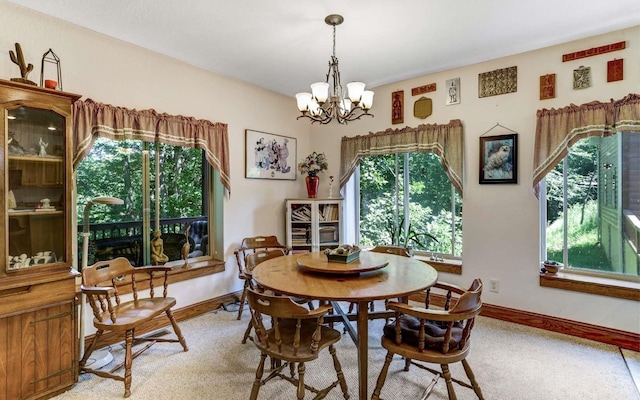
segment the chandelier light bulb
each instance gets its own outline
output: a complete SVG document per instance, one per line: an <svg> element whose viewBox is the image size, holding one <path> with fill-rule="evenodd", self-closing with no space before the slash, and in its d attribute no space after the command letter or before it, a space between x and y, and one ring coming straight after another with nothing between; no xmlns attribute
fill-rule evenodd
<svg viewBox="0 0 640 400"><path fill-rule="evenodd" d="M368 90L363 92L360 105L363 109L368 110L372 107L373 102L374 92Z"/></svg>
<svg viewBox="0 0 640 400"><path fill-rule="evenodd" d="M326 82L317 82L311 85L310 84L313 96L319 104L323 104L329 96L329 84Z"/></svg>
<svg viewBox="0 0 640 400"><path fill-rule="evenodd" d="M304 93L300 93L296 94L297 105L300 112L305 112L309 110L309 106L311 102L312 97L311 93L310 93L302 92Z"/></svg>
<svg viewBox="0 0 640 400"><path fill-rule="evenodd" d="M350 100L354 103L357 104L361 101L361 98L364 91L365 85L366 87L365 83L361 82L352 82L347 84L347 87Z"/></svg>

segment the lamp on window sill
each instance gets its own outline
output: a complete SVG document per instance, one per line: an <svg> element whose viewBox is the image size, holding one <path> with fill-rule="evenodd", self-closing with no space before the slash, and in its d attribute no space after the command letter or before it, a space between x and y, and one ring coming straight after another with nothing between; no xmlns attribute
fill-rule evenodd
<svg viewBox="0 0 640 400"><path fill-rule="evenodd" d="M316 122L326 124L336 119L341 125L351 121L359 119L364 115L373 116L369 111L373 103L374 92L365 90L365 82L352 82L346 85L348 90L348 96L341 83L336 52L336 26L341 24L345 20L341 15L333 14L325 17L325 23L333 27L333 54L329 62L329 69L327 73L325 82L316 82L311 85L312 93L296 93L297 107L302 114L297 119L305 117L311 119L312 123ZM330 82L330 76L332 80L332 86Z"/></svg>
<svg viewBox="0 0 640 400"><path fill-rule="evenodd" d="M83 220L82 247L82 258L80 271L87 267L88 261L88 248L90 231L89 226L89 213L92 206L96 204L120 205L124 203L122 199L106 196L92 198L85 206ZM113 360L112 354L107 350L94 351L91 358L87 363L87 367L94 369L98 369L109 363ZM79 339L80 337L79 354L81 358L84 355L85 345L85 326L84 319L86 298L82 293L80 307L80 316Z"/></svg>

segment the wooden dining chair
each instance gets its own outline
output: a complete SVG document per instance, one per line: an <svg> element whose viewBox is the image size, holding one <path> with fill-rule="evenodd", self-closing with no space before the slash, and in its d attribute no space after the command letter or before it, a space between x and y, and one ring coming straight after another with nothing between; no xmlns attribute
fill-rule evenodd
<svg viewBox="0 0 640 400"><path fill-rule="evenodd" d="M241 319L242 314L246 300L246 292L250 285L252 277L246 273L245 259L247 255L260 251L265 251L275 249L281 249L285 254L289 254L290 248L278 242L277 236L256 236L254 237L248 237L243 239L239 248L234 251L235 256L238 269L238 277L244 281L243 291L241 296L237 319Z"/></svg>
<svg viewBox="0 0 640 400"><path fill-rule="evenodd" d="M395 311L395 320L383 327L382 346L388 351L371 400L378 400L387 375L388 369L395 353L405 357L405 371L413 364L434 374L434 378L427 387L422 398L426 398L441 376L445 378L449 400L457 399L452 382L473 389L478 399L483 400L482 392L466 359L470 349L470 339L476 316L480 313L482 305L481 299L482 283L480 279L475 279L468 290L447 283L438 283L426 293L424 308L396 302L388 302L387 309ZM452 377L448 365L461 361L470 384ZM440 364L440 371L427 367L424 363ZM442 308L433 307L434 299L439 299L444 304ZM443 290L443 295L436 297L436 290Z"/></svg>
<svg viewBox="0 0 640 400"><path fill-rule="evenodd" d="M252 277L252 272L255 267L262 262L285 255L285 249L277 248L270 250L253 252L246 255L244 265L244 273L246 277L245 281L246 285L244 290L253 289L261 291L264 291L255 284ZM249 321L241 343L245 344L247 340L251 338L250 335L253 325L251 320ZM246 298L246 293L243 293L243 298Z"/></svg>
<svg viewBox="0 0 640 400"><path fill-rule="evenodd" d="M388 245L378 245L368 251L379 253L387 254L391 254L406 257L410 257L412 256L410 252L407 248L402 246ZM349 306L348 312L352 313L357 304L352 302ZM368 305L371 312L375 311L375 306L373 301Z"/></svg>
<svg viewBox="0 0 640 400"><path fill-rule="evenodd" d="M256 338L254 342L261 354L250 397L251 400L256 400L260 389L265 383L277 376L297 386L297 399L304 399L306 389L312 391L317 399L323 398L335 387L340 385L345 400L349 398L347 384L334 346L341 338L340 332L325 325L324 316L333 308L325 303L312 311L296 303L288 296L277 296L248 289L247 295L253 323L256 329ZM325 388L318 389L305 383L306 363L316 360L323 348L327 348L332 357L337 379ZM273 367L268 376L262 380L266 356L271 358ZM289 366L289 374L282 373Z"/></svg>
<svg viewBox="0 0 640 400"><path fill-rule="evenodd" d="M102 261L82 270L82 291L86 296L94 314L93 324L97 330L91 342L79 363L80 371L124 382L125 390L124 397L129 397L132 378L132 361L157 342L179 342L185 351L189 351L186 342L175 320L171 309L176 303L176 299L168 296L168 274L170 267L159 266L134 268L126 258L121 257L113 260ZM84 366L105 332L112 332L117 335L124 336L125 344L125 361L109 371L95 370ZM161 314L167 315L177 338L143 337L136 337L134 331ZM141 297L138 288L138 274L146 274L149 284L149 297ZM120 295L120 285L128 285L134 300L123 302ZM146 346L132 354L133 342L148 342ZM155 296L155 284L158 279L162 282L162 296ZM124 366L124 375L114 374ZM156 272L162 273L163 277L153 278Z"/></svg>

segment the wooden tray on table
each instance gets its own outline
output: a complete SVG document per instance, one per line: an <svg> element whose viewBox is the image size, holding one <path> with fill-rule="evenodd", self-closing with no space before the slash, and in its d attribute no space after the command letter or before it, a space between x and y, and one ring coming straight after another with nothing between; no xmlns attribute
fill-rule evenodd
<svg viewBox="0 0 640 400"><path fill-rule="evenodd" d="M349 263L337 262L329 262L327 256L322 252L318 252L308 253L301 255L297 258L297 264L299 267L309 271L330 274L355 274L372 271L383 268L388 265L388 257L382 254L364 251L360 253L359 258Z"/></svg>

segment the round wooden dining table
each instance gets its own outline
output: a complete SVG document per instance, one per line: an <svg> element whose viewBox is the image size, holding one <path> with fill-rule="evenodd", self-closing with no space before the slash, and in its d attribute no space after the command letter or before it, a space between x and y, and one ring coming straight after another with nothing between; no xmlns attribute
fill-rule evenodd
<svg viewBox="0 0 640 400"><path fill-rule="evenodd" d="M322 252L295 254L275 258L259 264L253 271L253 277L258 284L279 293L297 297L329 301L345 301L357 303L357 340L359 391L359 400L368 399L367 377L368 373L368 333L369 301L405 297L414 292L426 289L435 284L438 276L437 271L428 264L417 259L387 254L362 251L358 260L348 264L329 262L326 255Z"/></svg>

